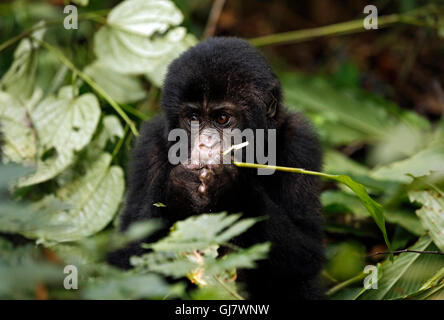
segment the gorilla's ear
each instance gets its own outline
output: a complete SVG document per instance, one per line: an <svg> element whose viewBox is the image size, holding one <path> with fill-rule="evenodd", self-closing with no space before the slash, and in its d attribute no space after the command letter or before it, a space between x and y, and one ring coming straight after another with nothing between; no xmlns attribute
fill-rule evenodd
<svg viewBox="0 0 444 320"><path fill-rule="evenodd" d="M272 97L271 101L267 106L266 116L269 118L273 118L276 115L278 106L278 102L275 96L273 94Z"/></svg>
<svg viewBox="0 0 444 320"><path fill-rule="evenodd" d="M270 91L270 97L271 97L267 105L266 116L269 118L274 118L278 112L279 107L281 99L281 89L279 81L276 78L273 82L272 88Z"/></svg>

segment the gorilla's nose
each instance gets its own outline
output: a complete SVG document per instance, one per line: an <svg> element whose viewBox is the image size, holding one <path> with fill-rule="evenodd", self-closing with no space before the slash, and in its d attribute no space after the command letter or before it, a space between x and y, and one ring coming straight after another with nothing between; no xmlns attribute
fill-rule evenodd
<svg viewBox="0 0 444 320"><path fill-rule="evenodd" d="M200 137L199 144L199 148L203 149L207 148L210 149L214 147L218 141L216 138L211 135L203 135Z"/></svg>

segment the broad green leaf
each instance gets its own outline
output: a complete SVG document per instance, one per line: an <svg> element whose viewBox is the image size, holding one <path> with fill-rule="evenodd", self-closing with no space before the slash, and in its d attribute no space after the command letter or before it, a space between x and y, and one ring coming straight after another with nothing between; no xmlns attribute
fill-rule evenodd
<svg viewBox="0 0 444 320"><path fill-rule="evenodd" d="M97 61L86 67L84 71L87 75L91 76L93 80L97 82L99 86L111 96L117 103L132 103L144 99L146 96L146 91L142 86L141 82L135 77L128 75L117 73L109 68L103 67Z"/></svg>
<svg viewBox="0 0 444 320"><path fill-rule="evenodd" d="M115 142L117 137L118 138L122 138L124 134L124 130L120 122L118 117L114 115L108 115L103 118L103 121L104 131L106 135L111 142Z"/></svg>
<svg viewBox="0 0 444 320"><path fill-rule="evenodd" d="M98 123L100 116L100 107L97 99L94 95L89 93L76 97L72 97L72 86L67 86L60 90L58 97L50 97L42 101L36 108L32 115L32 119L38 133L40 144L46 149L53 147L58 150L67 149L78 151L82 149L89 143Z"/></svg>
<svg viewBox="0 0 444 320"><path fill-rule="evenodd" d="M407 125L404 122L387 129L388 136L382 141L373 147L368 158L369 162L372 166L379 165L383 165L407 158L422 150L432 139L432 134L431 130L428 130L418 127Z"/></svg>
<svg viewBox="0 0 444 320"><path fill-rule="evenodd" d="M379 265L378 284L378 289L364 289L357 298L368 300L393 299L398 299L406 296L419 290L426 281L432 277L435 273L441 269L444 264L444 257L436 255L426 255L415 253L402 253L394 258L393 262L387 260ZM417 250L421 251L428 250L436 250L430 237L426 236L421 238L416 244L409 248L411 250Z"/></svg>
<svg viewBox="0 0 444 320"><path fill-rule="evenodd" d="M96 129L101 113L99 104L97 99L94 95L89 93L76 97L73 96L73 87L67 86L60 89L58 97L51 96L43 100L33 111L31 117L39 139L40 156L37 162L37 169L36 173L20 182L20 186L28 186L46 181L56 176L68 167L75 159L74 152L82 150L90 141Z"/></svg>
<svg viewBox="0 0 444 320"><path fill-rule="evenodd" d="M181 27L177 27L169 31L162 37L151 38L114 29L109 26L104 26L96 33L94 38L95 46L95 52L101 65L114 71L124 74L143 74L155 72L157 65L163 61L165 57L176 51L180 53L177 49L182 47L179 43L185 40L186 30Z"/></svg>
<svg viewBox="0 0 444 320"><path fill-rule="evenodd" d="M37 50L39 46L38 42L29 38L24 38L19 44L14 53L14 60L9 69L0 81L0 89L9 93L18 99L24 101L31 97L34 91L35 83L35 77L37 62ZM37 39L42 40L46 30L42 28L33 32L31 35ZM35 27L43 26L43 23L39 23Z"/></svg>
<svg viewBox="0 0 444 320"><path fill-rule="evenodd" d="M410 183L414 179L410 176L419 177L429 175L434 172L444 172L444 140L439 139L425 149L406 159L399 161L377 168L373 171L371 176L376 179L398 181L404 183Z"/></svg>
<svg viewBox="0 0 444 320"><path fill-rule="evenodd" d="M346 87L337 88L330 83L327 79L309 77L293 73L289 74L283 74L281 78L288 105L299 110L304 110L314 113L318 113L330 121L334 121L350 129L366 135L362 141L373 142L388 138L387 129L398 124L401 120L419 128L429 128L428 122L423 118L411 112L405 111L393 104L380 98L355 89Z"/></svg>
<svg viewBox="0 0 444 320"><path fill-rule="evenodd" d="M26 234L28 236L44 241L49 240L59 242L78 240L96 233L104 228L113 218L116 212L122 197L124 188L123 172L121 168L116 166L110 166L111 158L109 154L103 153L91 166L84 176L57 190L56 195L59 200L70 208L68 209L55 211L48 220L46 227ZM60 224L66 224L67 228L61 228L53 227Z"/></svg>
<svg viewBox="0 0 444 320"><path fill-rule="evenodd" d="M189 35L183 27L178 27L184 17L171 1L163 0L126 0L114 8L108 16L107 24L96 33L94 38L95 52L101 66L119 73L136 75L145 74L155 85L160 86L166 73L169 63L181 53L198 41L193 36Z"/></svg>
<svg viewBox="0 0 444 320"><path fill-rule="evenodd" d="M433 287L423 290L421 290L405 297L402 298L404 299L425 300L440 300L440 301L444 300L444 282Z"/></svg>
<svg viewBox="0 0 444 320"><path fill-rule="evenodd" d="M37 151L36 148L36 139L34 130L33 130L29 115L25 106L11 95L0 91L0 131L3 135L2 139L4 144L2 150L5 160L20 163L33 163Z"/></svg>
<svg viewBox="0 0 444 320"><path fill-rule="evenodd" d="M444 252L444 194L436 191L428 190L430 191L413 191L409 192L409 197L410 201L414 202L418 202L422 204L422 208L417 210L416 212L421 221L423 226L429 233L434 242L440 250Z"/></svg>
<svg viewBox="0 0 444 320"><path fill-rule="evenodd" d="M177 25L181 23L183 19L181 12L176 7L172 1L164 0L127 0L114 7L113 10L109 13L107 23L113 27L120 30L148 37L157 32L163 33L171 26Z"/></svg>
<svg viewBox="0 0 444 320"><path fill-rule="evenodd" d="M62 172L70 166L74 161L75 157L72 151L73 150L65 149L60 150L60 152L56 149L50 149L50 156L45 158L44 160L38 158L37 165L37 171L27 177L21 178L17 186L22 187L29 186L50 180Z"/></svg>
<svg viewBox="0 0 444 320"><path fill-rule="evenodd" d="M196 44L198 41L193 35L187 34L182 41L178 42L176 47L174 50L170 50L168 54L164 55L156 62L152 71L146 74L147 79L155 85L161 87L166 76L168 69L169 64L175 59L182 53L192 46Z"/></svg>

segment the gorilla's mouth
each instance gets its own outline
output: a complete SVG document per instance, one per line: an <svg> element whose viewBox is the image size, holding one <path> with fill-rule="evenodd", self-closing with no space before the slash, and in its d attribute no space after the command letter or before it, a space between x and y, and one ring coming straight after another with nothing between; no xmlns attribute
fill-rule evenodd
<svg viewBox="0 0 444 320"><path fill-rule="evenodd" d="M248 146L249 142L247 141L242 143L230 146L223 151L220 145L212 148L203 149L201 148L196 152L192 152L191 158L184 165L184 167L190 170L199 170L205 167L213 166L232 165L234 159L234 154L228 155L233 151L241 149Z"/></svg>

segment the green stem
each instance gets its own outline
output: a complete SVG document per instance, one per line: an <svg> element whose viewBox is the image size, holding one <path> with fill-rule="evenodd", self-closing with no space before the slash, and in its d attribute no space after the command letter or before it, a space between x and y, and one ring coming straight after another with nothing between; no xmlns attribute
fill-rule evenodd
<svg viewBox="0 0 444 320"><path fill-rule="evenodd" d="M113 98L86 74L81 71L75 67L73 63L60 52L59 50L48 43L42 40L37 39L32 37L37 41L44 47L49 51L55 55L58 59L81 78L92 88L110 104L114 109L122 118L127 124L131 130L133 134L138 135L138 132L134 124L131 120L118 104L114 100Z"/></svg>
<svg viewBox="0 0 444 320"><path fill-rule="evenodd" d="M335 286L328 290L326 294L329 296L330 296L347 287L351 285L360 281L365 278L366 274L367 273L361 273L356 276L345 281Z"/></svg>
<svg viewBox="0 0 444 320"><path fill-rule="evenodd" d="M349 21L330 25L321 27L274 34L267 36L254 38L249 40L251 44L257 47L276 44L281 44L301 42L325 36L342 35L368 31L363 26L363 19L359 19L357 20ZM378 18L378 28L384 28L402 21L400 14L392 14Z"/></svg>
<svg viewBox="0 0 444 320"><path fill-rule="evenodd" d="M304 174L311 175L319 176L332 179L336 179L340 177L339 175L335 175L329 174L313 171L297 168L286 167L265 165L249 163L237 162L233 162L233 164L239 167L252 168L257 168L274 170L287 172Z"/></svg>
<svg viewBox="0 0 444 320"><path fill-rule="evenodd" d="M116 157L120 150L127 136L128 132L128 126L129 125L125 126L124 133L123 135L119 140L113 151L112 156L112 161Z"/></svg>

